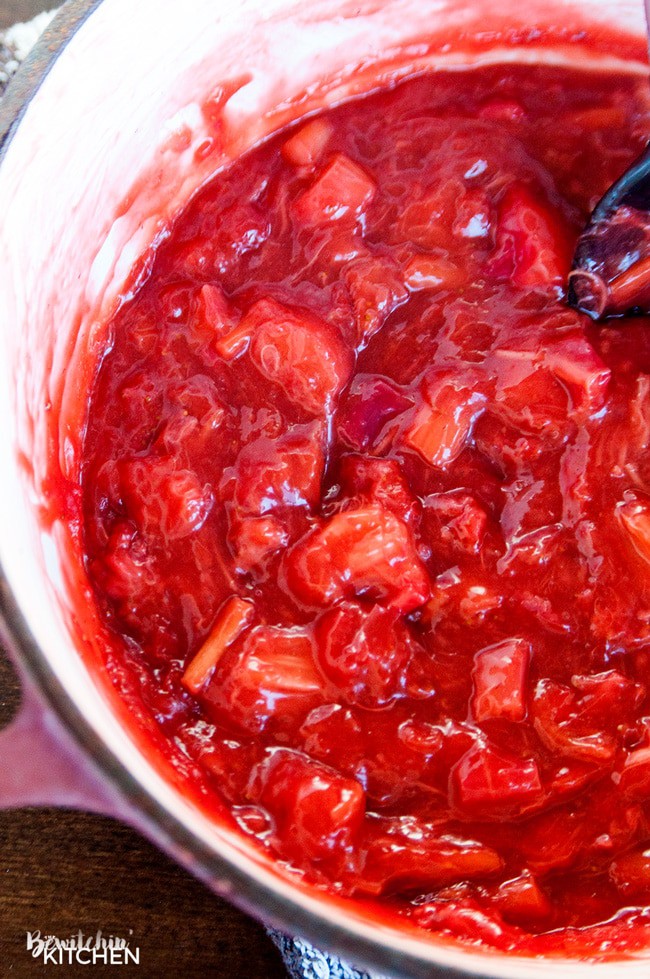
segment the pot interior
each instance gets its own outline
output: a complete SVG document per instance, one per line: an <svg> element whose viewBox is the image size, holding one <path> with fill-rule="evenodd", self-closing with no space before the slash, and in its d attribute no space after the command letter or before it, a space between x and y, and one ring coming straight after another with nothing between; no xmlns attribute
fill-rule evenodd
<svg viewBox="0 0 650 979"><path fill-rule="evenodd" d="M102 632L84 574L78 526L70 526L62 499L77 486L88 389L107 341L104 324L120 299L134 263L146 274L148 256L180 207L218 168L288 120L371 88L401 73L504 61L551 61L645 72L644 14L640 3L538 4L468 5L452 1L390 0L352 4L347 0L243 0L238 5L214 0L185 0L184 5L156 0L102 0L69 40L49 34L62 49L5 147L0 174L0 342L1 346L0 425L0 560L20 617L35 641L27 655L63 686L77 731L92 733L139 785L157 823L168 822L170 839L181 826L190 850L176 854L224 893L232 891L231 878L251 880L251 891L230 896L287 928L298 922L313 938L349 951L359 944L375 963L412 975L433 975L431 963L499 977L547 974L547 963L468 952L372 921L362 910L289 883L231 831L207 819L160 759L154 764L105 675L98 637ZM608 967L563 963L562 975L647 975L647 960ZM224 98L224 90L235 90L224 107L221 136L212 131L210 105Z"/></svg>

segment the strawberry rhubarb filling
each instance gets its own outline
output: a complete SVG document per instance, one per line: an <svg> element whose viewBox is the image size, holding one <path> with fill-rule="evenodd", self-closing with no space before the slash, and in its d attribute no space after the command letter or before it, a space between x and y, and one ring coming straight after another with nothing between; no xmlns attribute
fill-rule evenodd
<svg viewBox="0 0 650 979"><path fill-rule="evenodd" d="M84 452L83 521L87 569L107 630L106 667L133 715L211 805L291 875L460 940L531 952L569 950L597 954L648 942L650 885L650 333L642 319L598 330L564 303L564 288L574 244L592 205L642 148L649 120L641 81L564 68L511 66L426 74L332 109L279 133L224 170L189 204L158 248L151 272L115 314L91 395Z"/></svg>

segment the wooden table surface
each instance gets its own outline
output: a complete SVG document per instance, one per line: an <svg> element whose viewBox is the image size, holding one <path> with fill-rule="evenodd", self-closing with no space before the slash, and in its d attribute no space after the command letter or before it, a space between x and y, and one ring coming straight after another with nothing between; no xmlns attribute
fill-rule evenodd
<svg viewBox="0 0 650 979"><path fill-rule="evenodd" d="M26 810L0 813L0 976L28 977L43 974L42 960L32 960L26 950L26 931L38 931L63 938L80 929L87 935L100 931L128 938L131 929L133 944L140 947L140 966L110 970L112 974L146 977L217 977L223 979L283 979L286 975L278 953L262 928L214 895L131 830L108 819L72 812L49 810ZM0 30L57 4L44 0L0 0ZM0 727L4 725L15 709L20 695L14 674L0 649ZM88 970L66 967L59 975L88 974ZM92 975L109 970L96 965Z"/></svg>

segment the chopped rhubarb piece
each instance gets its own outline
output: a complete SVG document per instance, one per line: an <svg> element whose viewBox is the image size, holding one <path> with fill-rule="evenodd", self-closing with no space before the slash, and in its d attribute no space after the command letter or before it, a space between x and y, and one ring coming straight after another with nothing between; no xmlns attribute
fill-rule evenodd
<svg viewBox="0 0 650 979"><path fill-rule="evenodd" d="M320 224L345 219L356 219L367 207L373 199L376 188L374 180L357 164L343 154L337 154L332 161L307 190L295 201L294 212L300 222L307 224Z"/></svg>
<svg viewBox="0 0 650 979"><path fill-rule="evenodd" d="M195 694L207 683L227 648L252 622L254 615L254 605L249 601L232 595L220 608L209 636L184 672L182 681L187 690Z"/></svg>
<svg viewBox="0 0 650 979"><path fill-rule="evenodd" d="M193 325L194 329L202 333L209 333L214 336L221 337L232 329L232 315L229 309L227 300L221 288L213 284L205 284L200 289L197 313Z"/></svg>
<svg viewBox="0 0 650 979"><path fill-rule="evenodd" d="M466 836L460 838L443 832L439 826L424 822L412 816L392 817L375 816L367 818L364 843L365 863L356 883L358 892L375 895L419 891L425 892L461 881L479 879L497 873L502 868L502 861L496 851Z"/></svg>
<svg viewBox="0 0 650 979"><path fill-rule="evenodd" d="M406 433L406 443L418 452L426 462L433 466L443 468L452 463L461 453L470 437L474 423L485 408L485 396L468 384L468 379L437 371L427 378L424 387L424 404L417 413L413 423Z"/></svg>
<svg viewBox="0 0 650 979"><path fill-rule="evenodd" d="M532 758L521 758L505 754L487 745L475 744L458 762L451 770L451 783L453 796L460 809L479 817L498 819L524 812L542 801L543 792L536 760Z"/></svg>
<svg viewBox="0 0 650 979"><path fill-rule="evenodd" d="M635 553L645 561L650 563L650 497L638 491L627 490L622 501L616 505L615 513L625 534L627 540L632 547Z"/></svg>
<svg viewBox="0 0 650 979"><path fill-rule="evenodd" d="M244 354L250 345L251 335L251 325L245 318L240 324L234 327L222 336L215 345L216 352L225 360L229 361L233 360Z"/></svg>
<svg viewBox="0 0 650 979"><path fill-rule="evenodd" d="M397 265L379 257L357 259L347 266L344 277L354 306L358 340L365 345L381 327L390 314L408 298L408 293Z"/></svg>
<svg viewBox="0 0 650 979"><path fill-rule="evenodd" d="M269 811L275 823L275 832L284 847L300 854L302 860L320 860L352 845L361 828L365 812L365 793L358 782L299 752L283 748L272 748L251 773L248 792L250 797Z"/></svg>
<svg viewBox="0 0 650 979"><path fill-rule="evenodd" d="M222 485L234 482L233 493L238 515L263 515L282 507L315 507L320 498L321 484L325 465L321 429L318 422L295 427L278 437L262 436L245 445L240 452L231 470L226 471Z"/></svg>
<svg viewBox="0 0 650 979"><path fill-rule="evenodd" d="M429 579L406 525L385 508L377 505L368 506L340 512L297 544L289 556L287 567L288 582L292 590L301 600L314 605L328 605L338 599L360 595L406 612L413 610L426 601L430 591Z"/></svg>
<svg viewBox="0 0 650 979"><path fill-rule="evenodd" d="M302 125L282 146L282 156L295 167L312 167L320 161L332 134L332 126L328 121L322 118L316 118Z"/></svg>
<svg viewBox="0 0 650 979"><path fill-rule="evenodd" d="M170 540L181 539L199 530L209 515L214 502L214 497L210 486L201 482L194 473L186 469L178 469L173 458L151 456L120 462L119 469L124 501L133 520L145 535Z"/></svg>
<svg viewBox="0 0 650 979"><path fill-rule="evenodd" d="M202 698L208 708L213 709L220 720L226 719L245 731L255 734L268 730L283 732L299 725L309 711L322 702L322 679L315 665L313 641L309 631L297 626L288 628L262 625L249 630L244 636L242 646L233 662L223 661L210 683L202 691Z"/></svg>
<svg viewBox="0 0 650 979"><path fill-rule="evenodd" d="M493 900L506 921L523 926L546 920L552 914L552 905L533 875L527 871L519 876L503 882L494 893Z"/></svg>
<svg viewBox="0 0 650 979"><path fill-rule="evenodd" d="M383 377L375 375L358 375L354 380L339 411L338 418L338 431L342 440L358 451L369 448L381 440L382 433L389 422L413 406L413 402L400 388Z"/></svg>
<svg viewBox="0 0 650 979"><path fill-rule="evenodd" d="M428 290L438 290L461 291L467 283L467 278L464 272L456 265L446 259L423 255L417 255L409 261L404 273L406 286L413 292Z"/></svg>
<svg viewBox="0 0 650 979"><path fill-rule="evenodd" d="M289 401L298 405L310 414L319 415L331 409L338 394L348 381L353 365L352 354L334 327L308 312L287 307L271 299L264 299L254 304L245 316L236 332L250 338L250 358L261 374L281 387Z"/></svg>
<svg viewBox="0 0 650 979"><path fill-rule="evenodd" d="M530 656L530 644L523 639L512 638L484 648L475 655L473 672L474 694L470 705L474 719L480 723L486 720L500 718L517 722L524 720L526 713L526 680Z"/></svg>
<svg viewBox="0 0 650 979"><path fill-rule="evenodd" d="M404 687L407 666L412 655L414 645L405 626L399 619L397 610L374 606L367 611L358 605L346 602L326 612L318 621L316 629L321 669L343 694L348 702L368 708L380 707L390 702Z"/></svg>
<svg viewBox="0 0 650 979"><path fill-rule="evenodd" d="M609 874L613 882L626 899L633 899L635 903L641 902L645 904L650 900L650 847L636 849L616 858L611 864Z"/></svg>
<svg viewBox="0 0 650 979"><path fill-rule="evenodd" d="M559 228L557 219L528 188L521 184L514 184L505 194L500 206L496 235L496 249L487 266L487 274L496 281L512 281L516 286L529 288L559 286L565 281L570 265L570 256L566 241Z"/></svg>

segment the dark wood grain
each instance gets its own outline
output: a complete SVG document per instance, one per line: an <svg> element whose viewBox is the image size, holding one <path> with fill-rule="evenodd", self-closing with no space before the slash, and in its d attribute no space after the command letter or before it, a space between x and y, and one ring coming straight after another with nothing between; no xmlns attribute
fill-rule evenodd
<svg viewBox="0 0 650 979"><path fill-rule="evenodd" d="M43 965L31 959L26 950L26 932L37 930L63 938L81 929L87 936L100 931L129 939L140 948L140 966L120 969L119 974L158 977L190 976L241 977L248 979L283 979L286 974L274 945L260 926L214 895L130 829L107 819L76 812L52 810L24 810L0 813L0 976L28 977L42 973ZM4 654L0 649L0 728L19 704L19 687ZM83 971L66 967L64 975ZM20 764L20 758L0 762ZM92 973L107 971L95 966Z"/></svg>
<svg viewBox="0 0 650 979"><path fill-rule="evenodd" d="M64 938L80 929L87 934L101 932L129 938L140 948L140 967L119 968L117 974L143 977L212 976L227 979L282 979L285 975L279 955L261 927L212 894L190 876L128 828L103 818L72 812L48 810L0 813L0 976L26 977L42 974L43 966L26 952L26 932L38 930ZM0 728L8 721L19 701L18 684L4 654L0 649ZM0 29L56 5L46 0L0 0ZM62 975L88 974L88 969L66 967ZM117 971L96 966L92 970L93 975Z"/></svg>

